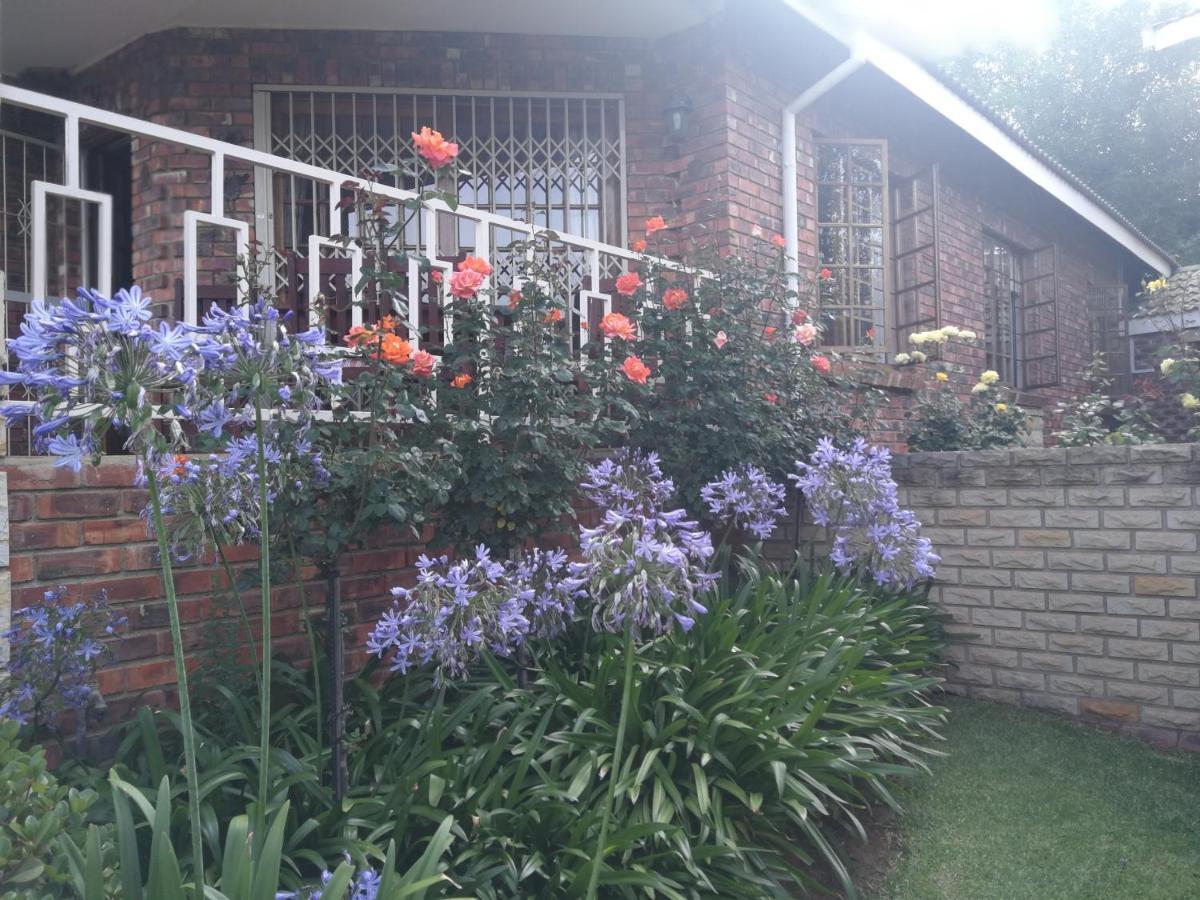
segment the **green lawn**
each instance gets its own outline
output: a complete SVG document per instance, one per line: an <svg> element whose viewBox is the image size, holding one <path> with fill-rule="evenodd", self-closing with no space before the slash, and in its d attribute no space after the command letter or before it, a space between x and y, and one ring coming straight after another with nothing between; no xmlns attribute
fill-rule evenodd
<svg viewBox="0 0 1200 900"><path fill-rule="evenodd" d="M952 699L944 757L932 761L933 776L908 781L898 792L906 813L889 826L898 829L898 855L879 886L864 885L866 895L882 900L1049 900L1087 898L1154 900L1200 898L1200 754L1161 754L1133 740L1073 725L1049 715L985 703Z"/></svg>

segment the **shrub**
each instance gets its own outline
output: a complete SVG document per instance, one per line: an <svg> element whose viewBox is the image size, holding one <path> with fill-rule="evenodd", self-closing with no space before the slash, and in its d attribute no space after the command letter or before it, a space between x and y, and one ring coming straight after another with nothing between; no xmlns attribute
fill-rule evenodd
<svg viewBox="0 0 1200 900"><path fill-rule="evenodd" d="M637 649L629 719L616 785L612 831L601 882L611 894L665 897L770 897L797 885L812 885L811 864L819 859L847 879L830 836L835 823L853 822L855 810L871 802L891 803L885 777L921 769L919 747L941 716L924 697L937 680L927 673L936 644L927 631L931 612L909 595L872 594L843 579L790 579L752 569L742 589L722 595L688 632L677 629ZM450 862L449 874L469 894L485 898L566 895L586 882L604 802L623 687L621 638L577 629L523 683L497 666L477 671L475 679L452 686L439 702L428 673L389 681L378 695L361 686L368 738L353 757L352 814L361 832L377 838L427 833L438 816L449 812L468 840Z"/></svg>
<svg viewBox="0 0 1200 900"><path fill-rule="evenodd" d="M1061 429L1053 434L1058 445L1066 447L1085 447L1099 444L1130 445L1161 442L1161 438L1141 406L1112 396L1112 381L1109 377L1103 354L1097 352L1081 374L1089 385L1088 395L1066 403L1060 402L1056 408L1061 420Z"/></svg>
<svg viewBox="0 0 1200 900"><path fill-rule="evenodd" d="M978 339L976 333L950 326L933 331L914 333L908 339L919 350L898 354L894 360L901 365L931 364L932 384L918 393L914 407L905 416L911 421L905 439L911 451L949 451L967 449L993 449L1020 445L1029 432L1028 415L1015 401L1015 393L1000 382L1000 374L991 370L983 371L972 387L966 404L960 397L955 382L961 381L964 374L962 365L941 361L942 349L953 340L971 343Z"/></svg>
<svg viewBox="0 0 1200 900"><path fill-rule="evenodd" d="M777 482L784 479L797 455L809 452L824 435L841 442L853 438L880 397L874 390L856 383L849 361L833 369L829 353L819 349L819 310L804 308L813 302L790 287L780 259L714 260L705 267L709 275L686 284L675 275L647 265L647 283L629 299L640 334L631 352L654 363L654 391L643 400L629 443L657 453L666 474L674 480L682 503L692 509L702 509L700 488L726 471L751 461Z"/></svg>
<svg viewBox="0 0 1200 900"><path fill-rule="evenodd" d="M63 836L82 842L86 831L88 814L98 798L97 792L65 787L48 769L44 751L40 746L24 752L17 743L18 727L15 722L0 720L0 900L42 900L46 898L71 896L69 859L60 844ZM98 833L104 847L109 847L111 830L107 827Z"/></svg>

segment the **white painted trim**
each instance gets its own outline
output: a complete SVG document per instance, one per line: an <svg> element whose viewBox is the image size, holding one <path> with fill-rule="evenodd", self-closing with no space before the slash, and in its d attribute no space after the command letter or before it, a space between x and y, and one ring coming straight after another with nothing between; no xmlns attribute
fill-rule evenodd
<svg viewBox="0 0 1200 900"><path fill-rule="evenodd" d="M1196 11L1147 28L1142 33L1143 48L1160 51L1200 37L1200 11Z"/></svg>
<svg viewBox="0 0 1200 900"><path fill-rule="evenodd" d="M238 256L244 258L249 256L249 227L248 223L218 215L191 210L186 210L183 216L183 242L184 260L183 283L184 287L183 308L183 322L190 324L198 324L198 240L197 226L201 223L214 226L227 228L236 232L236 252Z"/></svg>
<svg viewBox="0 0 1200 900"><path fill-rule="evenodd" d="M97 204L99 208L99 232L97 238L97 282L94 288L107 297L111 295L112 281L112 227L113 207L111 195L40 181L35 181L31 183L32 195L32 210L31 229L32 233L31 266L32 295L36 298L47 299L48 283L48 257L46 227L46 202L48 194Z"/></svg>
<svg viewBox="0 0 1200 900"><path fill-rule="evenodd" d="M350 288L351 292L351 327L361 326L363 322L363 310L359 302L358 287L362 275L363 251L357 244L345 244L340 241L313 234L308 237L308 261L305 289L308 295L310 309L319 292L320 282L320 248L325 247L343 251L349 250L351 262Z"/></svg>
<svg viewBox="0 0 1200 900"><path fill-rule="evenodd" d="M812 9L812 5L804 0L784 0L790 7L817 27L863 56L866 61L989 149L1024 176L1135 255L1150 267L1164 275L1172 273L1177 267L1171 258L1143 238L978 110L910 58L861 32L851 33L828 17Z"/></svg>
<svg viewBox="0 0 1200 900"><path fill-rule="evenodd" d="M1200 310L1190 310L1177 314L1165 314L1157 316L1141 316L1131 319L1128 323L1128 333L1131 337L1149 334L1169 332L1185 328L1200 328Z"/></svg>

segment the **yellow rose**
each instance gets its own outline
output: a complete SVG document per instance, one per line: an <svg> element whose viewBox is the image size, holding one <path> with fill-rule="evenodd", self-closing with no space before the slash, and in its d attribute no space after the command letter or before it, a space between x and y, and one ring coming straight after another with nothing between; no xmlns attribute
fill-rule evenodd
<svg viewBox="0 0 1200 900"><path fill-rule="evenodd" d="M1200 399L1190 393L1185 393L1180 396L1181 405L1186 409L1195 409L1200 407Z"/></svg>
<svg viewBox="0 0 1200 900"><path fill-rule="evenodd" d="M1176 363L1176 361L1172 358L1165 358L1160 364L1160 370L1163 375L1169 375Z"/></svg>
<svg viewBox="0 0 1200 900"><path fill-rule="evenodd" d="M987 386L998 382L1000 377L997 371L991 370L986 370L979 376L979 381Z"/></svg>
<svg viewBox="0 0 1200 900"><path fill-rule="evenodd" d="M979 394L987 392L989 389L988 385L981 382L975 384L970 391L974 394Z"/></svg>
<svg viewBox="0 0 1200 900"><path fill-rule="evenodd" d="M1001 413L1006 412L1008 408L1006 403L1001 402L996 404L995 407L996 411Z"/></svg>
<svg viewBox="0 0 1200 900"><path fill-rule="evenodd" d="M935 377L938 382L946 382L949 380L947 372L940 371L936 373Z"/></svg>

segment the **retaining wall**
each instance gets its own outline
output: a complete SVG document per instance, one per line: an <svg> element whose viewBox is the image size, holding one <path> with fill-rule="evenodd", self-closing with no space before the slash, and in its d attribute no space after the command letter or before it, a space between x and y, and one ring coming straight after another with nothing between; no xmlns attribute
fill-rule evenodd
<svg viewBox="0 0 1200 900"><path fill-rule="evenodd" d="M932 597L951 618L949 689L975 697L1052 710L1101 723L1161 745L1200 750L1200 602L1196 593L1200 570L1200 445L1172 445L922 453L896 456L894 468L902 499L920 517L943 559Z"/></svg>

